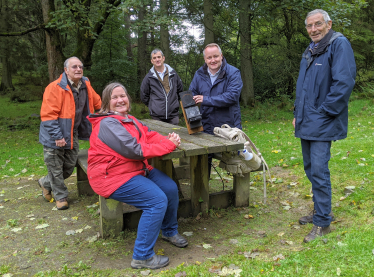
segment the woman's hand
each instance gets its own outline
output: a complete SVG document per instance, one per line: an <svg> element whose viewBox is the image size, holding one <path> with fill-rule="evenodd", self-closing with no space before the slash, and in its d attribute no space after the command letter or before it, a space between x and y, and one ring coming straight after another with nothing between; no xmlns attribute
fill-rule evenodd
<svg viewBox="0 0 374 277"><path fill-rule="evenodd" d="M168 137L168 139L173 142L176 146L179 146L181 142L181 140L178 134L177 134L173 132L171 135L169 132Z"/></svg>

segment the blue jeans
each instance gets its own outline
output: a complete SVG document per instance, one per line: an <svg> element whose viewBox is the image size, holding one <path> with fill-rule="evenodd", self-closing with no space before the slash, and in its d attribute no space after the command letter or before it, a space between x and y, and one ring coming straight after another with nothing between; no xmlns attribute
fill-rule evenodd
<svg viewBox="0 0 374 277"><path fill-rule="evenodd" d="M156 169L152 169L147 177L139 175L132 178L116 190L109 198L132 205L139 209L143 210L138 226L137 235L134 248L133 259L140 260L145 260L151 258L155 253L153 249L161 229L164 236L170 237L176 235L178 232L177 212L179 203L178 190L176 183L164 173Z"/></svg>
<svg viewBox="0 0 374 277"><path fill-rule="evenodd" d="M331 221L329 214L331 211L331 190L330 173L328 165L331 155L330 151L331 145L331 141L313 141L301 139L302 152L305 172L312 185L314 208L316 212L313 217L313 224L322 227L326 227L330 225Z"/></svg>

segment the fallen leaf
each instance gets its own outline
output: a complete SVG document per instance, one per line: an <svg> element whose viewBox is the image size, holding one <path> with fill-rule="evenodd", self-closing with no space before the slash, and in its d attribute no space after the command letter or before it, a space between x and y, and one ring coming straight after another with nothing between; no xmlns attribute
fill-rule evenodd
<svg viewBox="0 0 374 277"><path fill-rule="evenodd" d="M48 224L42 224L37 226L36 225L35 229L43 229L48 227L50 225Z"/></svg>
<svg viewBox="0 0 374 277"><path fill-rule="evenodd" d="M25 173L27 172L27 169L25 168L20 172Z"/></svg>
<svg viewBox="0 0 374 277"><path fill-rule="evenodd" d="M158 255L164 255L164 249L158 249L157 253L155 254Z"/></svg>
<svg viewBox="0 0 374 277"><path fill-rule="evenodd" d="M150 270L146 270L144 271L140 271L141 275L143 276L147 276L152 272Z"/></svg>
<svg viewBox="0 0 374 277"><path fill-rule="evenodd" d="M258 252L254 252L250 254L248 258L255 259L256 255L257 256L261 254Z"/></svg>
<svg viewBox="0 0 374 277"><path fill-rule="evenodd" d="M237 244L240 242L236 239L230 239L229 243L230 241L230 244Z"/></svg>
<svg viewBox="0 0 374 277"><path fill-rule="evenodd" d="M66 233L66 235L74 235L75 233L75 231L73 230L68 230Z"/></svg>
<svg viewBox="0 0 374 277"><path fill-rule="evenodd" d="M91 237L90 237L85 240L88 241L90 243L97 241L98 237L96 235Z"/></svg>
<svg viewBox="0 0 374 277"><path fill-rule="evenodd" d="M26 216L27 218L34 217L34 214L30 214Z"/></svg>
<svg viewBox="0 0 374 277"><path fill-rule="evenodd" d="M83 228L86 229L91 229L91 226L87 225Z"/></svg>
<svg viewBox="0 0 374 277"><path fill-rule="evenodd" d="M207 249L212 248L211 244L203 244L203 246L202 244L203 248Z"/></svg>
<svg viewBox="0 0 374 277"><path fill-rule="evenodd" d="M78 219L78 217L76 216L71 218L73 219L71 220L73 220L77 221Z"/></svg>
<svg viewBox="0 0 374 277"><path fill-rule="evenodd" d="M341 269L339 268L337 268L337 276L340 276L341 274Z"/></svg>
<svg viewBox="0 0 374 277"><path fill-rule="evenodd" d="M281 233L276 234L281 237L282 236L284 235L284 232L279 232Z"/></svg>
<svg viewBox="0 0 374 277"><path fill-rule="evenodd" d="M83 229L78 229L74 231L77 233L82 233L83 231Z"/></svg>
<svg viewBox="0 0 374 277"><path fill-rule="evenodd" d="M293 241L287 241L285 242L289 245L293 245L294 244Z"/></svg>
<svg viewBox="0 0 374 277"><path fill-rule="evenodd" d="M174 277L183 277L187 276L186 272L184 271L182 272L180 272L174 275Z"/></svg>
<svg viewBox="0 0 374 277"><path fill-rule="evenodd" d="M281 254L279 254L273 257L274 262L275 261L283 260L286 258Z"/></svg>
<svg viewBox="0 0 374 277"><path fill-rule="evenodd" d="M243 216L245 217L243 218L248 219L252 219L255 217L253 215L247 214Z"/></svg>
<svg viewBox="0 0 374 277"><path fill-rule="evenodd" d="M22 230L22 228L15 228L11 229L11 231L16 233Z"/></svg>
<svg viewBox="0 0 374 277"><path fill-rule="evenodd" d="M196 266L197 265L200 265L202 263L198 261L195 261Z"/></svg>

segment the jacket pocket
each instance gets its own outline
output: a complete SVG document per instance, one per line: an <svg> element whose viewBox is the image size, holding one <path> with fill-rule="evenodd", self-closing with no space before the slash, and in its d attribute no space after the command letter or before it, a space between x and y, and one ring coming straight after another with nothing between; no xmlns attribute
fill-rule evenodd
<svg viewBox="0 0 374 277"><path fill-rule="evenodd" d="M304 118L302 123L301 134L305 136L312 137L326 138L330 137L334 132L334 119L331 117L323 113L317 111L317 109L307 104L304 108L305 109L304 114Z"/></svg>

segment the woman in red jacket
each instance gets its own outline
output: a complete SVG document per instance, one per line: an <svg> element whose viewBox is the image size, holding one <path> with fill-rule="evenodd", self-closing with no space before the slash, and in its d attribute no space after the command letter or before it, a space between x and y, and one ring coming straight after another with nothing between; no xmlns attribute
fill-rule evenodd
<svg viewBox="0 0 374 277"><path fill-rule="evenodd" d="M102 107L98 114L91 114L89 119L93 126L88 154L88 175L90 184L95 192L101 196L123 202L143 210L139 223L131 266L138 269L143 268L157 269L170 264L167 256L156 255L153 249L161 228L163 238L178 247L187 247L188 241L178 233L177 212L179 202L177 184L165 174L149 165L147 160L151 158L161 156L172 152L180 143L180 136L174 133L164 136L150 129L135 118L128 114L131 108L130 98L124 86L119 83L111 83L104 90L102 96Z"/></svg>

